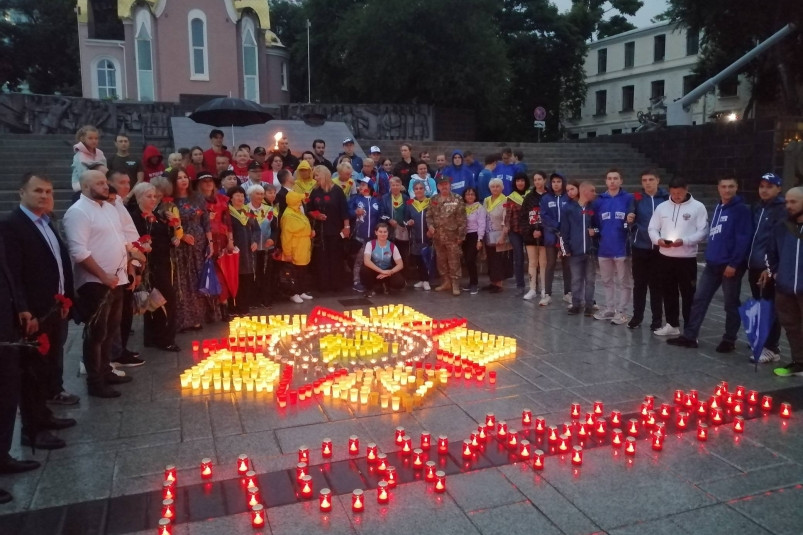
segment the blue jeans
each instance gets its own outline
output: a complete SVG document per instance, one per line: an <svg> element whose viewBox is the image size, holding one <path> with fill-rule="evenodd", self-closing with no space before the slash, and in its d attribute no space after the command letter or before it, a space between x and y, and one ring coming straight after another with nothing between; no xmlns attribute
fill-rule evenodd
<svg viewBox="0 0 803 535"><path fill-rule="evenodd" d="M509 240L513 248L512 250L514 274L517 288L524 288L524 274L523 270L524 248L523 238L522 235L516 232L509 232L508 235Z"/></svg>
<svg viewBox="0 0 803 535"><path fill-rule="evenodd" d="M579 307L584 304L585 308L593 306L594 300L597 260L596 255L588 254L586 255L573 255L568 257L571 273L572 307Z"/></svg>
<svg viewBox="0 0 803 535"><path fill-rule="evenodd" d="M690 339L696 340L710 303L720 286L722 287L724 300L724 309L726 314L725 331L722 340L732 342L736 342L741 323L739 312L741 283L745 268L738 268L735 275L729 278L722 276L727 265L706 265L697 284L691 309L689 322L684 327L683 336Z"/></svg>

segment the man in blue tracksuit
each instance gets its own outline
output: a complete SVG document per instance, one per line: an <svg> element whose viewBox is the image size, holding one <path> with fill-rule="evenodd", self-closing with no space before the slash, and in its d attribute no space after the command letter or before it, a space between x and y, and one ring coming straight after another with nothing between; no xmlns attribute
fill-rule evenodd
<svg viewBox="0 0 803 535"><path fill-rule="evenodd" d="M754 230L748 260L748 280L753 298L774 300L775 290L775 283L773 279L769 279L762 287L758 282L761 275L767 269L767 254L775 226L786 219L787 215L784 198L781 194L782 178L773 173L766 173L761 178L758 189L759 201L753 208L753 224ZM781 332L780 323L776 317L773 321L761 354L758 360L761 364L780 361L779 343Z"/></svg>
<svg viewBox="0 0 803 535"><path fill-rule="evenodd" d="M571 275L572 304L568 311L569 316L579 314L585 306L585 316L591 316L593 311L596 271L597 236L594 212L592 206L596 193L594 184L588 181L580 183L579 194L577 201L571 201L564 207L560 228L560 232L570 265Z"/></svg>
<svg viewBox="0 0 803 535"><path fill-rule="evenodd" d="M641 173L642 191L633 194L633 205L629 212L634 214L630 222L631 226L630 240L632 259L633 294L633 315L627 326L633 330L643 322L648 288L650 296L651 319L650 330L653 331L663 326L663 304L660 271L661 256L657 246L653 244L649 236L648 226L656 207L670 198L668 191L659 187L660 178L656 170L648 169Z"/></svg>
<svg viewBox="0 0 803 535"><path fill-rule="evenodd" d="M622 178L618 169L610 169L606 174L606 191L595 200L593 208L600 233L599 256L600 277L604 288L604 304L594 316L595 319L607 321L616 326L629 322L628 311L632 296L632 282L630 260L628 252L628 217L632 208L633 196L622 189ZM634 216L630 216L629 221L633 220Z"/></svg>
<svg viewBox="0 0 803 535"><path fill-rule="evenodd" d="M562 174L555 172L550 177L550 191L542 196L540 204L540 211L543 228L543 236L546 253L546 261L545 292L539 303L540 306L546 306L550 303L555 270L558 256L560 252L559 243L560 227L562 211L569 200L566 190L566 179ZM570 294L570 282L571 278L569 264L564 257L562 261L564 295Z"/></svg>
<svg viewBox="0 0 803 535"><path fill-rule="evenodd" d="M507 196L513 191L513 177L516 171L517 170L513 160L513 152L511 148L507 147L501 151L501 160L497 162L493 172L493 177L501 179L503 183L503 194Z"/></svg>
<svg viewBox="0 0 803 535"><path fill-rule="evenodd" d="M786 332L791 354L792 362L786 366L774 369L774 374L781 376L803 375L803 255L803 191L803 187L796 187L789 190L786 195L787 220L775 227L768 249L769 272L763 274L760 280L765 281L774 276L776 286L775 301L775 309L779 320Z"/></svg>
<svg viewBox="0 0 803 535"><path fill-rule="evenodd" d="M741 280L747 266L747 261L752 235L752 214L749 208L737 194L738 186L735 177L729 176L718 180L718 192L720 196L720 202L715 208L709 231L708 243L705 253L706 265L697 286L692 305L689 322L685 325L683 333L680 337L668 339L667 344L691 348L698 347L698 335L709 305L716 292L722 285L726 317L725 332L716 350L719 354L735 351L735 343L741 323L739 315Z"/></svg>
<svg viewBox="0 0 803 535"><path fill-rule="evenodd" d="M443 174L451 178L451 192L462 196L463 192L470 187L475 188L474 172L465 165L462 150L454 150L451 156L452 164L444 169Z"/></svg>

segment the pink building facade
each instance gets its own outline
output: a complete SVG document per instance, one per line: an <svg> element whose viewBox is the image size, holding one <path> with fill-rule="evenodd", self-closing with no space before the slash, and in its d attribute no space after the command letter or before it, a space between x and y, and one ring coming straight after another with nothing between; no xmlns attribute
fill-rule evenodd
<svg viewBox="0 0 803 535"><path fill-rule="evenodd" d="M117 0L116 12L93 5L93 0L78 0L77 10L83 96L89 98L173 102L206 96L231 96L248 99L263 104L284 104L290 102L287 71L288 56L285 48L271 29L267 0Z"/></svg>

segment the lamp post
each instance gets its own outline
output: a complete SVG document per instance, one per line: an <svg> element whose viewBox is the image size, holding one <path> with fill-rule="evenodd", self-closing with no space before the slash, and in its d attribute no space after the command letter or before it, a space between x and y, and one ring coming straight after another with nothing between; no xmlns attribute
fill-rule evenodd
<svg viewBox="0 0 803 535"><path fill-rule="evenodd" d="M308 77L308 103L311 103L311 58L310 33L311 23L308 18L306 22L307 30L308 57L307 59Z"/></svg>

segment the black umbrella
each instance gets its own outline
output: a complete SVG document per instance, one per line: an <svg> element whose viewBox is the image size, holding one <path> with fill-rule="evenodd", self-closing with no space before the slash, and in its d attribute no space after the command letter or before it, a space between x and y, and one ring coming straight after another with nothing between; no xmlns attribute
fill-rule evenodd
<svg viewBox="0 0 803 535"><path fill-rule="evenodd" d="M218 97L207 102L198 107L189 117L195 122L218 127L227 126L246 126L264 123L273 119L272 115L267 112L262 106L252 101L229 97Z"/></svg>

